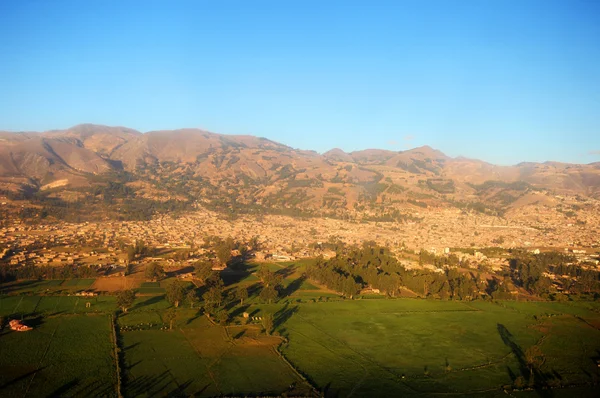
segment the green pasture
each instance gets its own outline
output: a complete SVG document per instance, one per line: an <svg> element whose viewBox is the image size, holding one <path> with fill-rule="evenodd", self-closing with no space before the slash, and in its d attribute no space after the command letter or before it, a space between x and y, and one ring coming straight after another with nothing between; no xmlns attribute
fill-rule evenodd
<svg viewBox="0 0 600 398"><path fill-rule="evenodd" d="M80 315L64 317L40 317L27 320L34 328L31 332L11 332L6 327L0 334L0 396L7 397L70 396L85 396L112 397L116 396L116 369L110 325L109 315Z"/></svg>
<svg viewBox="0 0 600 398"><path fill-rule="evenodd" d="M115 311L115 297L111 296L82 297L76 296L22 296L0 296L0 316L9 317L19 319L23 317L43 315L43 316L65 314L92 313L106 313ZM90 302L89 308L85 305Z"/></svg>
<svg viewBox="0 0 600 398"><path fill-rule="evenodd" d="M502 395L501 386L510 386L519 375L529 379L530 372L524 364L524 354L531 345L539 344L545 359L538 376L556 385L592 383L600 378L593 356L600 356L600 331L589 324L600 320L599 305L587 303L567 304L555 307L550 303L517 303L518 311L512 308L512 303L497 304L485 302L464 303L405 299L401 300L369 300L317 303L292 307L294 313L278 330L290 339L283 351L290 361L306 374L329 396L410 395L429 395L452 392L462 394ZM588 324L578 319L575 313L585 315L590 320ZM556 316L543 317L549 310Z"/></svg>
<svg viewBox="0 0 600 398"><path fill-rule="evenodd" d="M241 306L234 300L226 307L230 320L227 327L211 323L201 310L184 303L176 310L173 330L169 330L168 312L172 307L165 299L165 287L175 279L142 283L132 307L117 318L122 366L122 392L124 396L311 396L316 395L294 370L305 376L319 392L329 397L414 396L557 396L595 396L600 374L596 361L600 359L600 302L445 301L416 299L389 299L375 294L349 301L302 278L303 263L277 263L268 266L283 276L283 298L272 304L261 303L257 296L261 287L252 272L231 273L226 281L225 295L233 293L238 285L246 286L252 295ZM117 309L115 296L83 297L51 294L52 289L83 289L93 279L72 281L28 281L1 286L5 295L0 295L0 316L9 319L21 319L35 327L31 332L19 333L3 330L0 335L0 396L111 396L117 394L114 385L116 379L109 318ZM266 336L259 320L244 321L243 312L262 317L272 313L274 320L274 336ZM553 389L534 391L510 391L521 381L528 383L533 375L534 380L542 380ZM535 346L543 354L535 369L528 364L527 353ZM277 346L288 362L278 355Z"/></svg>
<svg viewBox="0 0 600 398"><path fill-rule="evenodd" d="M149 295L156 295L165 294L165 288L161 286L160 282L143 282L140 287L136 290L138 294Z"/></svg>
<svg viewBox="0 0 600 398"><path fill-rule="evenodd" d="M123 349L126 365L124 396L169 396L178 395L211 396L228 395L232 396L259 395L278 395L290 391L289 387L295 382L293 392L306 395L310 390L292 370L277 355L273 347L281 341L276 338L269 338L247 328L235 330L231 333L223 327L211 325L205 316L191 317L183 315L177 321L173 331L153 330L128 331L122 333ZM186 315L193 315L189 310Z"/></svg>

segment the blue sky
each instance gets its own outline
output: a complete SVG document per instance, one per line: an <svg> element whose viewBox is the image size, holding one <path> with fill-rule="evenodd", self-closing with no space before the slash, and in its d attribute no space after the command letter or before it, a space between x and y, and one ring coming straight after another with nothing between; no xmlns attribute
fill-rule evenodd
<svg viewBox="0 0 600 398"><path fill-rule="evenodd" d="M575 0L555 1L510 0L374 1L163 1L84 1L4 0L0 2L0 129L15 131L66 128L82 122L132 127L141 131L194 127L227 134L249 134L266 137L294 147L322 152L337 146L347 151L371 148L401 150L428 144L450 155L477 158L499 164L551 160L584 163L600 160L600 2Z"/></svg>

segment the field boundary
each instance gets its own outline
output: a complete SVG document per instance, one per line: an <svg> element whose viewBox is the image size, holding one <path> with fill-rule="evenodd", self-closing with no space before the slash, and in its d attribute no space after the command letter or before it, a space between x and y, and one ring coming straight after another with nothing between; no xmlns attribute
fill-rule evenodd
<svg viewBox="0 0 600 398"><path fill-rule="evenodd" d="M117 335L116 328L116 320L114 315L110 315L111 328L114 346L114 353L116 369L117 382L116 385L116 390L118 398L122 398L121 387L121 376L120 359Z"/></svg>
<svg viewBox="0 0 600 398"><path fill-rule="evenodd" d="M275 352L298 377L306 383L317 396L321 396L320 392L309 378L306 376L298 369L288 360L280 349L282 345L286 343L286 339L282 339L282 341L275 347L273 349Z"/></svg>

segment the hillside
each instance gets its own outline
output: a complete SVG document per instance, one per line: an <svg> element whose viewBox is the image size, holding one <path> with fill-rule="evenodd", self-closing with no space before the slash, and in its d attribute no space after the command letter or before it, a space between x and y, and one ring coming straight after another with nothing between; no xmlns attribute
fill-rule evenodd
<svg viewBox="0 0 600 398"><path fill-rule="evenodd" d="M452 208L502 216L536 204L544 204L556 210L556 196L570 196L579 204L575 210L585 210L585 201L600 198L600 168L599 164L523 163L512 166L497 166L479 160L449 157L438 150L425 146L405 151L371 149L347 153L337 148L320 155L316 152L298 150L263 138L248 136L222 135L196 129L184 129L143 133L128 128L83 124L68 129L44 132L0 133L0 188L12 197L38 200L81 201L119 210L114 205L144 201L159 203L171 202L171 208L199 205L232 213L282 213L295 215L406 221L425 209ZM569 204L557 212L573 211Z"/></svg>

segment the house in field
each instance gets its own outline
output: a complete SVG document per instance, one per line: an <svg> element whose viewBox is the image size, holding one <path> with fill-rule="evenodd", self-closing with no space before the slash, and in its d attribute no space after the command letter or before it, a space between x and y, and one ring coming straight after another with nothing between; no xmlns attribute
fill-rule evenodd
<svg viewBox="0 0 600 398"><path fill-rule="evenodd" d="M10 329L14 331L19 331L19 332L32 330L32 328L22 323L21 321L17 320L11 320L9 323Z"/></svg>

